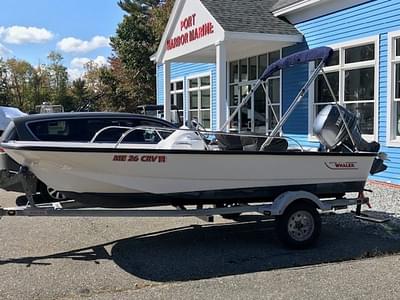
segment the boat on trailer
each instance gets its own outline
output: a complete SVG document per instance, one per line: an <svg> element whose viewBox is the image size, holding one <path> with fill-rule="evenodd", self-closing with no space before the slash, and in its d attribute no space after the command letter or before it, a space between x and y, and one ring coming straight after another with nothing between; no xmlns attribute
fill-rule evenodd
<svg viewBox="0 0 400 300"><path fill-rule="evenodd" d="M321 197L339 197L348 192L361 192L377 156L379 148L362 140L355 116L338 105L329 106L320 113L316 121L315 132L324 146L335 151L308 151L289 147L289 141L279 135L282 126L304 94L306 89L332 54L332 49L324 47L295 54L278 61L267 68L247 98L276 71L295 64L311 61L322 60L318 68L270 136L231 134L222 131L214 132L202 131L198 123L194 130L180 129L175 130L145 127L127 128L117 143L98 143L95 138L116 127L104 128L89 143L24 141L4 141L1 146L18 163L29 168L40 180L60 191L68 197L92 206L111 207L133 207L148 206L248 202L269 201L285 191L305 190ZM246 103L245 98L223 127L228 124ZM214 137L210 144L205 135ZM143 137L138 143L138 137Z"/></svg>
<svg viewBox="0 0 400 300"><path fill-rule="evenodd" d="M286 217L281 231L297 230L301 234L302 228L311 223L312 236L303 236L296 243L296 235L290 239L297 245L308 243L317 236L317 225L316 208L323 210L342 207L352 204L360 205L367 202L363 194L365 184L369 175L385 170L383 155L379 153L379 144L362 139L357 119L353 114L339 105L324 72L323 68L332 55L332 49L323 47L315 49L303 51L279 60L267 68L249 93L219 131L206 131L195 120L191 129L183 128L177 129L146 127L126 128L116 143L103 143L95 141L98 137L115 127L102 128L89 143L28 141L5 140L1 145L8 155L24 167L24 173L31 172L39 179L86 207L121 208L131 208L170 205L177 206L214 204L225 212L235 213L245 211L246 203L278 203L272 208L259 210L264 214ZM297 64L317 61L319 65L269 136L260 135L228 133L225 129L258 88L268 83L267 79L277 71ZM317 150L306 150L292 142L292 138L282 135L282 127L315 79L322 72L335 101L335 105L329 105L320 112L314 124L314 132L322 146ZM306 213L297 219L284 213L293 209L294 200L301 200L294 207ZM346 202L344 196L350 192L359 192L358 199ZM326 206L319 200L324 198L339 202ZM30 196L28 205L36 211L37 207ZM21 209L7 211L21 214ZM63 207L53 206L57 210ZM219 210L207 214L215 214Z"/></svg>

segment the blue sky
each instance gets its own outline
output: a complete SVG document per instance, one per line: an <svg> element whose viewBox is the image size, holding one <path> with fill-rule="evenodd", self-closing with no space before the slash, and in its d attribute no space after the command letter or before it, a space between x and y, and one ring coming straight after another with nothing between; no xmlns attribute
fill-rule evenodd
<svg viewBox="0 0 400 300"><path fill-rule="evenodd" d="M46 62L48 53L53 50L60 52L64 58L64 65L68 67L72 77L77 77L82 70L82 65L90 59L102 64L111 53L111 49L108 45L107 39L114 34L118 23L122 20L123 12L117 4L117 0L1 0L0 17L0 57L13 57L26 60L35 65Z"/></svg>

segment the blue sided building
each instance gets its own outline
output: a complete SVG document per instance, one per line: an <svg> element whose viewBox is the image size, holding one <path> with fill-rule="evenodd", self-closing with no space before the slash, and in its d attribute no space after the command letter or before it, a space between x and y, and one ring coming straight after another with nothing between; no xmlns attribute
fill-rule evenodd
<svg viewBox="0 0 400 300"><path fill-rule="evenodd" d="M382 150L389 155L388 170L372 178L376 180L400 184L400 0L217 0L177 0L158 50L151 59L157 64L157 102L164 105L164 115L166 119L171 118L171 105L177 105L184 120L198 119L205 127L216 130L222 126L230 114L247 94L265 68L278 59L298 51L323 46L334 48L334 55L325 70L340 103L358 115L363 136L368 140L377 140L382 146ZM289 106L315 67L314 63L297 66L278 72L265 84L265 88L259 88L246 107L231 123L229 129L233 131L249 131L268 134ZM283 128L284 134L293 137L306 146L315 148L319 145L312 131L312 124L319 111L333 101L321 74Z"/></svg>

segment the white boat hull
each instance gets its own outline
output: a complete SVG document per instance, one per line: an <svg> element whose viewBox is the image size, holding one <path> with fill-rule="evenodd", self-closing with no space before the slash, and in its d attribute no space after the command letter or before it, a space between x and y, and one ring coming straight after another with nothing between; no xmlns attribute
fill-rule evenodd
<svg viewBox="0 0 400 300"><path fill-rule="evenodd" d="M76 198L89 199L94 204L97 198L104 198L107 203L101 206L132 206L155 203L190 202L236 201L244 197L243 201L267 199L284 190L299 189L308 190L317 194L327 196L348 192L361 191L369 174L374 158L373 154L355 154L304 152L269 153L257 152L237 152L137 149L133 150L105 148L99 149L88 147L33 147L25 145L8 146L6 152L19 163L26 166L42 181L54 188ZM117 204L120 199L124 204Z"/></svg>

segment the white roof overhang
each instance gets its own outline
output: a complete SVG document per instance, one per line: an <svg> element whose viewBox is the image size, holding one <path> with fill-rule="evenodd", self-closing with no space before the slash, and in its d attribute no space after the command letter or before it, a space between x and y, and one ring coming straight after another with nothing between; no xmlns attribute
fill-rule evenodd
<svg viewBox="0 0 400 300"><path fill-rule="evenodd" d="M284 16L293 24L295 24L318 17L341 10L357 5L367 2L372 0L350 0L342 1L320 0L303 0L279 9L273 11L273 15L277 17L280 16Z"/></svg>
<svg viewBox="0 0 400 300"><path fill-rule="evenodd" d="M238 32L226 32L204 6L199 0L177 0L172 11L171 15L157 52L150 58L157 63L163 63L167 61L184 62L213 63L216 59L216 53L215 48L221 41L225 43L228 60L233 60L245 57L261 54L279 49L302 41L304 37L300 34L296 35Z"/></svg>

